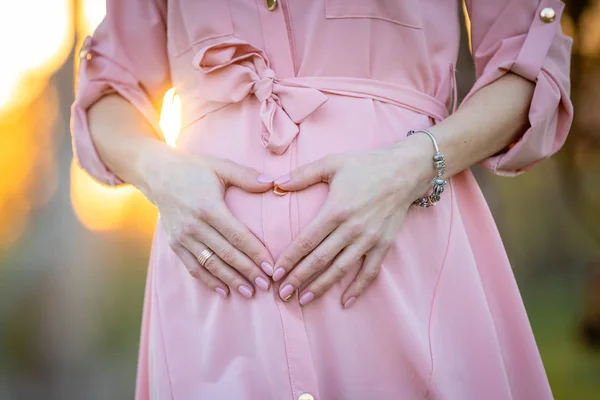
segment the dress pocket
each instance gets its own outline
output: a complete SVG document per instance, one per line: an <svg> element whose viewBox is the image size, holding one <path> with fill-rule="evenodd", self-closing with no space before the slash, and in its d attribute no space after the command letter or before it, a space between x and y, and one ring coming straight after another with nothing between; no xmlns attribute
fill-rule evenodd
<svg viewBox="0 0 600 400"><path fill-rule="evenodd" d="M420 8L418 0L326 0L326 19L354 18L369 18L383 20L410 28L421 29L422 23Z"/></svg>
<svg viewBox="0 0 600 400"><path fill-rule="evenodd" d="M209 40L232 35L234 31L230 9L229 0L220 0L216 1L202 0L189 1L183 0L171 0L169 4L167 26L167 46L169 54L174 57L181 55L189 50L195 45Z"/></svg>

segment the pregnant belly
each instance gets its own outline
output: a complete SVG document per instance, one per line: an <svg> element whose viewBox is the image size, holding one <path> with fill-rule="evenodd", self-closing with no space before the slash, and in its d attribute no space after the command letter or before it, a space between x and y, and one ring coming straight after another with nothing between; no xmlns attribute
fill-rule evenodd
<svg viewBox="0 0 600 400"><path fill-rule="evenodd" d="M283 155L276 155L263 147L260 133L259 104L254 98L248 98L239 103L230 105L199 120L182 131L177 147L188 153L226 158L242 165L254 168L275 178L289 172L298 166L317 160L327 155L383 148L404 139L408 130L430 126L429 117L392 105L370 100L330 95L329 100L300 125L300 131L295 140ZM226 202L233 214L264 242L275 258L318 213L327 196L328 184L317 184L305 190L280 197L270 191L263 194L252 194L234 187L229 188L226 194ZM390 253L414 252L417 248L419 241L443 249L447 244L449 225L450 205L447 201L439 203L434 210L421 210L412 206L398 241ZM432 265L441 265L442 255L436 252L423 262ZM356 191L360 190L360 182L356 182Z"/></svg>

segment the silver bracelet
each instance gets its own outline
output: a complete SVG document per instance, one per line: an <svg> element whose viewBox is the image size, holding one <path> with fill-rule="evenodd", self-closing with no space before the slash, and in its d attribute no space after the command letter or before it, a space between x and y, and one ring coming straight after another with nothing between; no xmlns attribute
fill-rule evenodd
<svg viewBox="0 0 600 400"><path fill-rule="evenodd" d="M433 180L433 192L429 195L419 198L412 203L421 207L431 207L441 200L440 199L447 181L443 179L443 175L445 172L445 160L444 156L440 151L436 138L431 132L425 129L414 131L412 130L407 133L407 137L420 132L427 134L432 139L436 154L433 156L434 166L436 170L436 176Z"/></svg>

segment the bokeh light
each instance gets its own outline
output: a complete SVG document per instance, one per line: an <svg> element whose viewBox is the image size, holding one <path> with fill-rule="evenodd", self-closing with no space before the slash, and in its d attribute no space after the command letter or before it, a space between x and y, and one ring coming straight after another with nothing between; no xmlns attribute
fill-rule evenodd
<svg viewBox="0 0 600 400"><path fill-rule="evenodd" d="M5 55L0 64L0 113L9 106L13 108L27 103L39 95L45 86L48 79L65 61L68 56L73 43L72 5L70 0L31 0L2 2L0 6L0 37L5 39L0 41L0 54Z"/></svg>

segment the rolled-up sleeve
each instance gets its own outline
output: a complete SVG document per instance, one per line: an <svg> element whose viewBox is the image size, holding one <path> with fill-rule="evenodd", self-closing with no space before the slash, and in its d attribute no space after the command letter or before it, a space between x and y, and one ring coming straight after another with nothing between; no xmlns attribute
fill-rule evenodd
<svg viewBox="0 0 600 400"><path fill-rule="evenodd" d="M561 32L560 20L564 5L560 0L467 0L466 4L471 24L471 44L476 67L477 80L470 92L466 95L465 101L482 88L509 72L515 73L535 83L535 88L529 112L529 127L521 138L504 151L482 161L481 165L499 175L516 175L527 170L558 151L565 141L572 121L573 111L569 96L570 88L569 72L572 40Z"/></svg>
<svg viewBox="0 0 600 400"><path fill-rule="evenodd" d="M99 182L112 186L123 184L122 180L110 171L101 159L94 145L89 129L87 111L95 102L106 94L117 93L130 102L160 135L159 118L160 103L165 92L170 85L168 62L166 51L165 6L156 0L108 0L105 18L91 36L86 38L79 54L81 62L79 70L76 97L71 110L71 129L74 154L78 164Z"/></svg>

